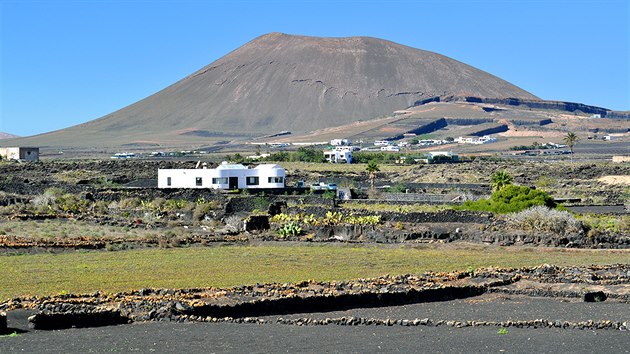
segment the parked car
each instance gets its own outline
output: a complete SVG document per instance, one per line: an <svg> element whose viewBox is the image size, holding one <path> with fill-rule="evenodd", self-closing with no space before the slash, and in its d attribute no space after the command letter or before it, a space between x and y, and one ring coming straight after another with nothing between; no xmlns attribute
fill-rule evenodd
<svg viewBox="0 0 630 354"><path fill-rule="evenodd" d="M337 189L337 185L334 183L327 183L321 182L317 184L312 184L311 187L312 190L327 190L336 191Z"/></svg>

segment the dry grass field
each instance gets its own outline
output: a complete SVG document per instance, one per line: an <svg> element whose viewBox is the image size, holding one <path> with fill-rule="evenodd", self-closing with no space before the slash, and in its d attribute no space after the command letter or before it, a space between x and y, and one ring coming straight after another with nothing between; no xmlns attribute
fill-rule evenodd
<svg viewBox="0 0 630 354"><path fill-rule="evenodd" d="M613 264L627 262L630 257L630 250L576 250L541 248L504 247L463 244L408 246L374 246L289 244L285 243L248 246L229 246L131 250L112 252L77 251L56 254L48 253L1 256L2 282L0 289L0 301L18 296L92 292L97 290L115 292L149 287L160 288L223 287L272 282L297 282L308 279L327 281L381 276L387 274L416 274L428 271L449 271L483 267L511 267L532 266L547 263L561 265Z"/></svg>

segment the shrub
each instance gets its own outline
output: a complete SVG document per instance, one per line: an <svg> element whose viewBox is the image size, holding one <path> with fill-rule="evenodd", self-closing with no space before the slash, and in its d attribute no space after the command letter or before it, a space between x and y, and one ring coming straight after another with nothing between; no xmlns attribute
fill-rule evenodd
<svg viewBox="0 0 630 354"><path fill-rule="evenodd" d="M83 199L79 196L71 193L67 193L57 198L55 204L57 208L65 212L75 214L84 213L88 210L89 202Z"/></svg>
<svg viewBox="0 0 630 354"><path fill-rule="evenodd" d="M324 199L333 200L336 198L336 192L331 190L327 190L329 191L325 191L322 195L323 200Z"/></svg>
<svg viewBox="0 0 630 354"><path fill-rule="evenodd" d="M325 161L323 151L312 147L300 147L296 152L292 153L290 157L291 161L312 162L321 162Z"/></svg>
<svg viewBox="0 0 630 354"><path fill-rule="evenodd" d="M92 206L92 210L95 214L100 215L107 215L109 212L109 205L107 202L103 201L96 201L98 202L94 202Z"/></svg>
<svg viewBox="0 0 630 354"><path fill-rule="evenodd" d="M135 198L127 198L120 200L119 204L119 208L122 209L135 209L139 208L142 204L142 201L138 198L133 197Z"/></svg>
<svg viewBox="0 0 630 354"><path fill-rule="evenodd" d="M533 206L545 206L551 208L555 207L556 205L552 198L545 192L537 190L524 186L507 185L493 193L489 199L483 199L476 201L465 201L462 206L455 209L479 211L486 211L496 213L506 213L522 211Z"/></svg>
<svg viewBox="0 0 630 354"><path fill-rule="evenodd" d="M151 210L160 212L166 209L166 203L167 203L166 199L159 197L154 199L148 204L148 206Z"/></svg>
<svg viewBox="0 0 630 354"><path fill-rule="evenodd" d="M170 199L166 202L165 207L166 209L171 211L184 210L192 210L194 207L195 203L182 199Z"/></svg>
<svg viewBox="0 0 630 354"><path fill-rule="evenodd" d="M50 211L55 203L58 197L62 195L62 191L56 188L52 188L47 190L41 195L36 196L31 202L35 207L35 211L39 213L45 213Z"/></svg>
<svg viewBox="0 0 630 354"><path fill-rule="evenodd" d="M549 232L560 235L573 234L579 234L583 229L582 223L578 220L574 218L572 214L566 211L550 209L545 206L535 206L520 212L509 214L506 217L507 224L511 227L517 229L534 232Z"/></svg>
<svg viewBox="0 0 630 354"><path fill-rule="evenodd" d="M618 224L619 230L619 231L623 233L630 234L630 216L625 215L621 217Z"/></svg>
<svg viewBox="0 0 630 354"><path fill-rule="evenodd" d="M212 214L212 211L217 209L217 203L215 202L206 202L208 203L203 203L197 204L193 212L193 218L198 221L199 221L203 220L206 216Z"/></svg>
<svg viewBox="0 0 630 354"><path fill-rule="evenodd" d="M281 238L291 237L294 236L298 236L302 233L302 229L298 224L297 222L290 222L286 224L278 231L278 233Z"/></svg>
<svg viewBox="0 0 630 354"><path fill-rule="evenodd" d="M404 193L406 190L406 188L404 184L399 182L393 186L389 187L388 190L389 193Z"/></svg>
<svg viewBox="0 0 630 354"><path fill-rule="evenodd" d="M260 211L264 211L268 210L269 206L272 203L268 199L263 196L259 196L255 198L254 197L253 204L254 208L260 210Z"/></svg>
<svg viewBox="0 0 630 354"><path fill-rule="evenodd" d="M620 217L616 216L592 214L579 215L579 218L592 234L597 235L604 233L619 233L626 234L630 232L630 217L624 215Z"/></svg>
<svg viewBox="0 0 630 354"><path fill-rule="evenodd" d="M242 225L243 219L236 215L232 215L226 218L225 218L224 222L227 228L232 230L237 231L242 229Z"/></svg>

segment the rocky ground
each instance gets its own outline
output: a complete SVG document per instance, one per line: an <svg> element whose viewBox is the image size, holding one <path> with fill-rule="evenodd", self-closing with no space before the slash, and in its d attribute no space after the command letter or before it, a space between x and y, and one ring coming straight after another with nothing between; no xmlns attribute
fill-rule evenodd
<svg viewBox="0 0 630 354"><path fill-rule="evenodd" d="M133 160L79 161L47 161L39 163L0 163L0 208L4 208L0 219L0 252L37 252L42 250L95 249L115 250L130 247L166 247L182 245L201 245L219 242L246 242L272 240L288 240L318 242L356 242L401 243L469 241L505 245L537 245L559 247L614 248L630 248L630 235L619 228L594 232L587 230L569 235L508 229L503 218L488 214L448 210L418 211L402 209L418 203L370 199L358 208L347 209L342 205L316 195L277 195L255 196L227 194L205 190L160 190L153 188L158 168L193 168L197 161L151 160ZM489 176L497 170L505 170L513 175L516 183L538 187L558 197L572 197L574 205L595 202L623 209L618 203L628 203L628 187L622 184L609 185L598 180L605 176L630 175L630 166L621 164L601 163L548 163L528 161L475 160L471 163L411 166L378 173L376 185L406 183L407 187L438 196L456 192L466 194L489 193ZM344 217L380 215L378 225L328 224L304 228L301 236L280 236L277 231L283 225L271 223L260 211L273 215L280 213L324 218L329 211L340 212ZM31 206L53 188L72 195L93 205L80 213L29 209L21 206ZM351 181L357 187L369 184L366 172L308 171L304 169L288 170L291 180L315 181L321 179ZM86 230L72 230L63 236L48 232L45 237L35 232L18 232L48 221L63 225L66 220L86 223ZM166 201L215 202L215 206L199 217L192 208L164 210ZM145 204L158 198L164 203L158 208L147 208ZM368 202L389 204L391 208L370 207ZM476 190L467 192L459 187L472 185ZM124 206L126 200L135 200L136 206ZM368 198L369 194L357 189L359 197ZM96 236L97 232L86 231L89 227L107 235ZM118 228L118 232L102 231L108 227ZM138 231L137 237L130 237L128 230ZM611 221L602 217L602 228Z"/></svg>
<svg viewBox="0 0 630 354"><path fill-rule="evenodd" d="M498 170L506 171L514 177L515 183L540 188L561 197L582 197L584 203L611 204L623 203L624 192L629 187L622 185L609 185L597 180L606 176L630 176L630 165L605 162L581 162L577 163L497 159L477 159L472 162L453 164L415 165L392 172L381 172L377 174L376 185L392 185L398 183L428 182L433 183L489 183L491 175ZM156 186L157 168L194 168L198 161L154 160L106 160L102 161L82 160L71 161L53 160L36 163L0 163L0 191L10 194L25 195L34 195L43 193L48 188L57 187L70 191L81 191L118 186ZM349 178L357 185L368 185L368 176L364 171L354 172L341 172L327 171L325 167L319 172L299 168L287 171L289 185L298 180L315 181L321 178Z"/></svg>
<svg viewBox="0 0 630 354"><path fill-rule="evenodd" d="M573 267L544 266L515 269L471 269L465 272L394 276L338 282L305 281L294 284L258 284L222 289L146 289L117 293L68 294L40 297L19 297L0 303L0 351L44 351L53 342L68 351L149 348L144 341L159 343L149 332L172 338L159 349L176 349L182 328L193 329L186 334L200 343L209 336L224 345L212 347L219 351L277 351L289 348L299 352L323 349L312 342L314 332L321 338L334 337L332 333L345 333L350 339L329 350L356 351L351 345L360 341L376 351L398 348L420 351L418 346L400 343L403 337L421 334L438 349L465 352L469 342L479 351L503 348L486 344L497 338L520 338L507 348L515 349L534 338L575 340L575 333L593 333L609 340L593 341L575 348L577 352L584 348L616 350L624 347L605 346L629 339L630 265L622 264L609 266ZM77 161L28 164L0 163L0 206L5 211L0 222L0 252L21 253L98 249L113 251L130 247L171 247L217 243L282 241L315 242L419 243L468 241L506 245L534 245L559 247L630 248L630 238L628 234L588 233L565 235L509 230L501 217L484 213L449 210L405 211L394 208L346 209L320 196L290 195L256 196L219 194L207 191L167 191L132 187L151 186L159 168L192 168L196 162L164 161ZM519 184L534 185L563 197L579 196L581 201L596 201L610 205L627 200L627 186L609 186L596 180L606 175L630 175L628 165L596 164L554 165L531 162L515 164L504 161L477 161L465 164L416 166L390 173L380 172L376 183L487 183L493 171L508 170ZM22 212L19 206L28 204L53 187L108 206L106 213L44 213ZM194 210L173 210L147 215L147 210L110 209L112 205L129 198L200 201L215 203L204 219L194 219ZM281 225L269 218L279 213L319 219L297 236L280 236L277 231ZM79 340L85 335L99 336L106 347L74 346L48 329L84 328L65 331ZM51 227L59 232L64 223L81 225L107 234L70 230L69 235L35 235L31 231ZM328 223L330 210L341 219L380 215L378 224ZM288 171L296 181L322 178L322 172ZM250 346L237 340L234 334L248 335L268 347ZM359 186L369 180L363 172L351 174ZM286 342L303 339L306 347L286 346ZM340 173L324 172L327 178L349 177ZM450 340L439 343L434 340L437 335L446 335ZM135 337L113 342L106 338L125 338L133 332ZM568 347L545 347L539 340L537 348L564 349ZM448 189L441 187L429 192L448 193Z"/></svg>

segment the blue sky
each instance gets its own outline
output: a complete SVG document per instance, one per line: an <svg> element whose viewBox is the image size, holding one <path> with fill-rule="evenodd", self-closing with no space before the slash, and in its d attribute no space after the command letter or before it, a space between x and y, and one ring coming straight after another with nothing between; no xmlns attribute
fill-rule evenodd
<svg viewBox="0 0 630 354"><path fill-rule="evenodd" d="M321 36L372 36L443 54L498 76L544 99L573 101L619 110L630 110L630 0L522 0L372 1L368 0L322 1L208 1L80 0L66 1L0 0L0 131L25 136L63 128L98 118L154 93L208 64L256 37L271 32Z"/></svg>

